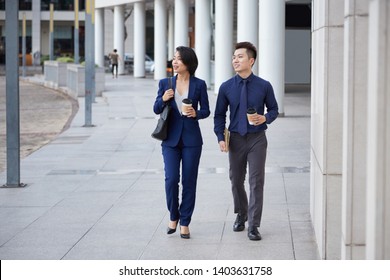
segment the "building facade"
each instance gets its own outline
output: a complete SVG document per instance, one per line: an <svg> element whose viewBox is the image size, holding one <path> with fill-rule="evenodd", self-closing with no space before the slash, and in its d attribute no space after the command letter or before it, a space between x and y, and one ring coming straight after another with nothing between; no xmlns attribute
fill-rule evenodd
<svg viewBox="0 0 390 280"><path fill-rule="evenodd" d="M174 52L175 46L182 45L193 47L198 54L199 66L196 75L212 85L216 94L221 83L233 75L231 64L234 43L238 41L251 41L258 46L259 56L254 72L272 83L283 115L283 102L286 84L311 84L311 153L310 212L320 254L323 259L390 259L390 128L390 0L169 0L95 0L95 62L100 65L104 65L104 55L115 47L123 58L126 52L134 53L134 77L145 77L144 57L146 53L152 54L155 62L154 79L166 78L166 63ZM40 51L45 54L45 33L48 17L42 6L44 1L32 0L31 23L31 38L32 52ZM65 11L55 19L58 25L72 26L72 12ZM308 9L310 14L309 29L306 22L306 12L293 9ZM0 13L0 27L4 24L4 14ZM123 64L120 72L124 72Z"/></svg>
<svg viewBox="0 0 390 280"><path fill-rule="evenodd" d="M19 29L20 45L22 41L22 19L24 14L26 19L26 45L27 53L36 59L30 62L32 64L39 64L40 55L49 56L49 27L50 13L49 9L50 3L54 4L55 27L54 32L54 50L57 56L73 55L74 51L74 19L75 15L74 8L75 0L52 1L48 0L19 0L19 14L20 24ZM0 64L4 64L5 56L5 0L0 0ZM84 46L84 38L85 0L78 0L80 15L80 46ZM80 47L80 53L84 55L84 49Z"/></svg>
<svg viewBox="0 0 390 280"><path fill-rule="evenodd" d="M387 174L390 174L389 130L390 120L389 80L390 20L390 2L385 0L346 0L342 1L327 0L312 2L313 18L312 45L312 69L311 160L311 215L321 256L327 259L390 259L390 182Z"/></svg>

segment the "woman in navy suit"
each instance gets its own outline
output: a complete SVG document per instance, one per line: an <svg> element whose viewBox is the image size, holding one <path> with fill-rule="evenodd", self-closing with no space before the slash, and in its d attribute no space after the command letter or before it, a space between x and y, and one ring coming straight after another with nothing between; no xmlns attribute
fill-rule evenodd
<svg viewBox="0 0 390 280"><path fill-rule="evenodd" d="M210 115L209 103L206 82L195 77L194 74L198 64L197 56L191 48L181 46L176 48L176 52L173 58L172 66L176 76L172 77L172 88L169 87L168 79L162 79L159 83L158 93L154 105L154 112L159 115L169 101L173 109L169 117L168 134L167 139L162 142L162 153L164 161L165 173L165 186L167 206L170 213L170 221L168 225L167 234L175 233L178 223L180 223L180 236L186 239L190 238L189 226L195 205L195 201L198 170L201 154L203 142L198 120L206 118ZM187 98L192 100L192 105L186 110L187 114L182 115L182 100ZM182 185L181 204L179 200L180 164L182 173L181 181Z"/></svg>

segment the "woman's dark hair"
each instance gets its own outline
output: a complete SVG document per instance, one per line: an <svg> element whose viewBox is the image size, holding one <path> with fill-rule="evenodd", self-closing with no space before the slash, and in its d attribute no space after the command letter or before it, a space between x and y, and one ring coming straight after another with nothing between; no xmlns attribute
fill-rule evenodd
<svg viewBox="0 0 390 280"><path fill-rule="evenodd" d="M191 76L194 75L196 70L198 66L198 60L196 54L192 48L181 46L180 46L176 48L176 51L179 52L181 59L184 65L186 65L189 72Z"/></svg>
<svg viewBox="0 0 390 280"><path fill-rule="evenodd" d="M248 42L240 42L236 44L235 49L235 50L243 48L245 48L249 58L254 58L255 61L257 57L257 50L255 46L252 43Z"/></svg>

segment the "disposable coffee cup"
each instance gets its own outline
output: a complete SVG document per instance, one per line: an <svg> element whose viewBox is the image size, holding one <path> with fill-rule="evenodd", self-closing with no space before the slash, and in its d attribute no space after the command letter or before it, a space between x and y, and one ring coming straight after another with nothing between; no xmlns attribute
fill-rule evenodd
<svg viewBox="0 0 390 280"><path fill-rule="evenodd" d="M253 108L248 108L247 111L247 115L248 121L250 125L254 125L254 123L252 121L252 117L256 114L257 114L256 110Z"/></svg>
<svg viewBox="0 0 390 280"><path fill-rule="evenodd" d="M188 110L192 105L192 100L187 98L186 98L182 100L182 115L188 115Z"/></svg>

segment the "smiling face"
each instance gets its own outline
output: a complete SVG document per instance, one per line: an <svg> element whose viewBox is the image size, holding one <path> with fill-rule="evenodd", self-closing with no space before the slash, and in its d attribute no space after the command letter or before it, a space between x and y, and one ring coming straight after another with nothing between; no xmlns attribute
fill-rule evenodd
<svg viewBox="0 0 390 280"><path fill-rule="evenodd" d="M179 52L177 51L174 56L173 59L172 64L174 72L180 74L184 73L188 71L187 67L183 62L181 58L181 56Z"/></svg>
<svg viewBox="0 0 390 280"><path fill-rule="evenodd" d="M252 71L252 66L254 63L254 58L249 58L247 51L245 48L239 48L241 49L236 49L233 55L232 60L232 64L234 69L237 74L240 74L240 76L248 76Z"/></svg>

